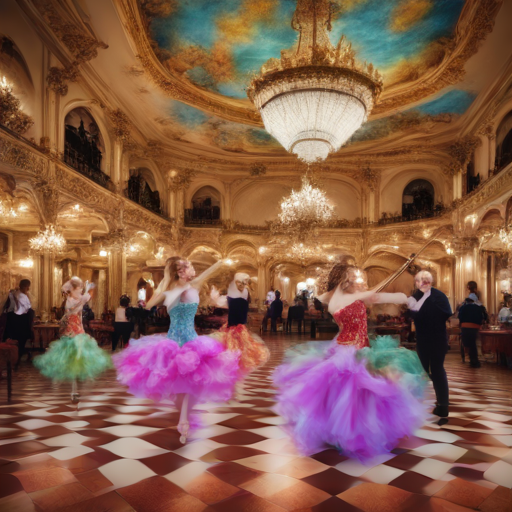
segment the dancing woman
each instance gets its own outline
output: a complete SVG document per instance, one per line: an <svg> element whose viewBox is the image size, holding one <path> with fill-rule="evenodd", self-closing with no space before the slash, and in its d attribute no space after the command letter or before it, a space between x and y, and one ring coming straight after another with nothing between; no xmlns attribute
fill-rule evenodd
<svg viewBox="0 0 512 512"><path fill-rule="evenodd" d="M226 296L221 296L215 287L212 287L211 298L219 307L228 307L228 322L216 333L213 336L224 344L229 350L240 351L241 355L240 360L240 368L242 375L245 375L268 360L270 354L268 349L261 338L248 330L246 325L247 321L250 299L248 285L250 277L247 273L235 273L233 280L230 282Z"/></svg>
<svg viewBox="0 0 512 512"><path fill-rule="evenodd" d="M65 303L65 313L61 320L60 327L60 339L52 342L46 353L34 359L34 364L44 376L49 377L56 381L72 381L71 399L73 403L78 402L79 396L77 388L77 380L83 381L87 379L92 379L96 377L108 368L112 366L110 358L98 345L95 339L85 333L82 322L82 310L84 306L91 298L89 291L95 287L93 283L85 282L85 290L83 294L84 284L81 278L74 276L62 286L62 291L66 298Z"/></svg>
<svg viewBox="0 0 512 512"><path fill-rule="evenodd" d="M168 334L157 334L130 341L128 348L112 357L118 373L118 380L129 387L130 392L136 396L150 398L157 401L170 398L181 411L177 430L181 433L180 442L185 444L189 433L190 425L189 413L195 404L213 401L228 401L232 395L234 386L238 378L239 351L227 351L220 342L209 336L198 336L194 328L194 319L199 302L199 290L206 279L219 269L225 262L219 261L196 278L194 268L189 261L178 258L171 258L166 265L163 279L147 305L148 309L162 302L167 307L171 321Z"/></svg>
<svg viewBox="0 0 512 512"><path fill-rule="evenodd" d="M322 298L340 328L339 334L331 344L314 342L299 346L286 354L284 363L275 370L274 383L278 389L277 410L288 422L288 426L300 450L306 454L315 453L329 446L335 447L348 456L364 461L392 450L401 438L412 434L423 422L426 414L421 401L426 381L426 377L416 354L404 348L398 348L398 343L390 337L377 338L370 349L368 340L366 304L379 303L406 303L407 297L401 293L377 293L367 290L365 273L354 266L336 265L329 276L328 291Z"/></svg>

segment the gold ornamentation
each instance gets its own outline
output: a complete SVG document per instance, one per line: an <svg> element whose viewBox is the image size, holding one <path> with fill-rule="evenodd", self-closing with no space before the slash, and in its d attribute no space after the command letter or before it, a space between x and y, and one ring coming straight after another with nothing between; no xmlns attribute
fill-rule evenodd
<svg viewBox="0 0 512 512"><path fill-rule="evenodd" d="M34 123L33 119L22 111L20 100L13 95L12 88L4 76L0 81L0 124L5 126L21 135L27 132L32 127Z"/></svg>
<svg viewBox="0 0 512 512"><path fill-rule="evenodd" d="M195 170L188 168L190 169L175 170L171 170L167 172L167 180L169 191L176 192L180 190L186 190L189 186L193 178L196 174Z"/></svg>
<svg viewBox="0 0 512 512"><path fill-rule="evenodd" d="M55 67L51 67L48 72L47 79L47 83L50 88L56 93L62 96L67 95L68 91L68 86L66 82L70 81L73 82L77 82L79 73L77 65L72 65L63 69Z"/></svg>
<svg viewBox="0 0 512 512"><path fill-rule="evenodd" d="M129 142L131 138L130 131L131 123L128 117L124 112L119 109L112 110L107 108L107 112L112 123L114 128L114 134L117 139L124 142Z"/></svg>
<svg viewBox="0 0 512 512"><path fill-rule="evenodd" d="M451 157L451 161L449 162L448 166L443 169L443 173L450 175L456 175L459 171L464 173L466 171L466 167L475 149L480 146L481 140L475 136L469 135L464 138L457 141L448 148L448 151Z"/></svg>
<svg viewBox="0 0 512 512"><path fill-rule="evenodd" d="M250 176L256 177L265 175L267 172L267 168L264 164L256 162L250 166L250 168L249 172Z"/></svg>

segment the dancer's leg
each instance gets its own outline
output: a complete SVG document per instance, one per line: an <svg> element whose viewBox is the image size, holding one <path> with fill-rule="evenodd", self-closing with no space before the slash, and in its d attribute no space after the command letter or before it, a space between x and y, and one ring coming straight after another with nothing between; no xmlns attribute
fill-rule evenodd
<svg viewBox="0 0 512 512"><path fill-rule="evenodd" d="M77 383L76 379L74 379L72 380L72 384L71 401L74 403L78 402L79 393L78 392L77 387Z"/></svg>
<svg viewBox="0 0 512 512"><path fill-rule="evenodd" d="M180 438L180 442L184 444L186 443L189 429L188 412L189 414L189 395L185 394L183 397L180 414L180 417L178 427L178 431L182 434Z"/></svg>

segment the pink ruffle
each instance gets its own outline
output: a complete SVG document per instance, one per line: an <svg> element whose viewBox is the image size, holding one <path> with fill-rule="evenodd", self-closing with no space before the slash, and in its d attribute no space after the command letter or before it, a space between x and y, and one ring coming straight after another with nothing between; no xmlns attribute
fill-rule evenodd
<svg viewBox="0 0 512 512"><path fill-rule="evenodd" d="M120 382L128 386L131 393L139 397L146 397L158 401L168 398L173 399L177 394L186 393L195 397L195 402L222 401L229 400L232 395L234 386L238 378L238 372L240 353L225 350L221 343L209 336L200 336L180 347L178 343L168 338L163 333L130 341L130 345L122 352L113 356L113 361L118 373L117 377Z"/></svg>

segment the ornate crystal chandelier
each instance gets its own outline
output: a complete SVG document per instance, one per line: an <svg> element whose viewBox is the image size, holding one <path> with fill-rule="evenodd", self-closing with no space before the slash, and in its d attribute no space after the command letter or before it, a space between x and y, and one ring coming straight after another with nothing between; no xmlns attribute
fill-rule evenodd
<svg viewBox="0 0 512 512"><path fill-rule="evenodd" d="M380 94L382 87L381 77L372 64L358 63L355 59L355 52L343 35L335 48L332 44L327 33L331 28L332 3L328 0L298 0L291 27L300 32L297 48L282 51L280 59L272 58L262 66L260 75L253 79L247 92L249 97L261 114L266 130L282 144L287 151L295 153L300 159L308 163L323 160L331 153L336 152L366 120Z"/></svg>
<svg viewBox="0 0 512 512"><path fill-rule="evenodd" d="M58 232L53 224L49 224L44 231L38 232L36 236L30 239L29 243L31 250L37 253L44 253L55 254L60 253L66 248L66 241L62 234Z"/></svg>
<svg viewBox="0 0 512 512"><path fill-rule="evenodd" d="M271 226L272 232L276 234L286 234L293 237L298 235L302 239L327 223L335 217L334 208L329 202L324 191L319 188L312 185L308 177L304 176L302 179L302 184L301 189L297 191L293 190L288 197L284 197L281 203L281 210L276 221Z"/></svg>

